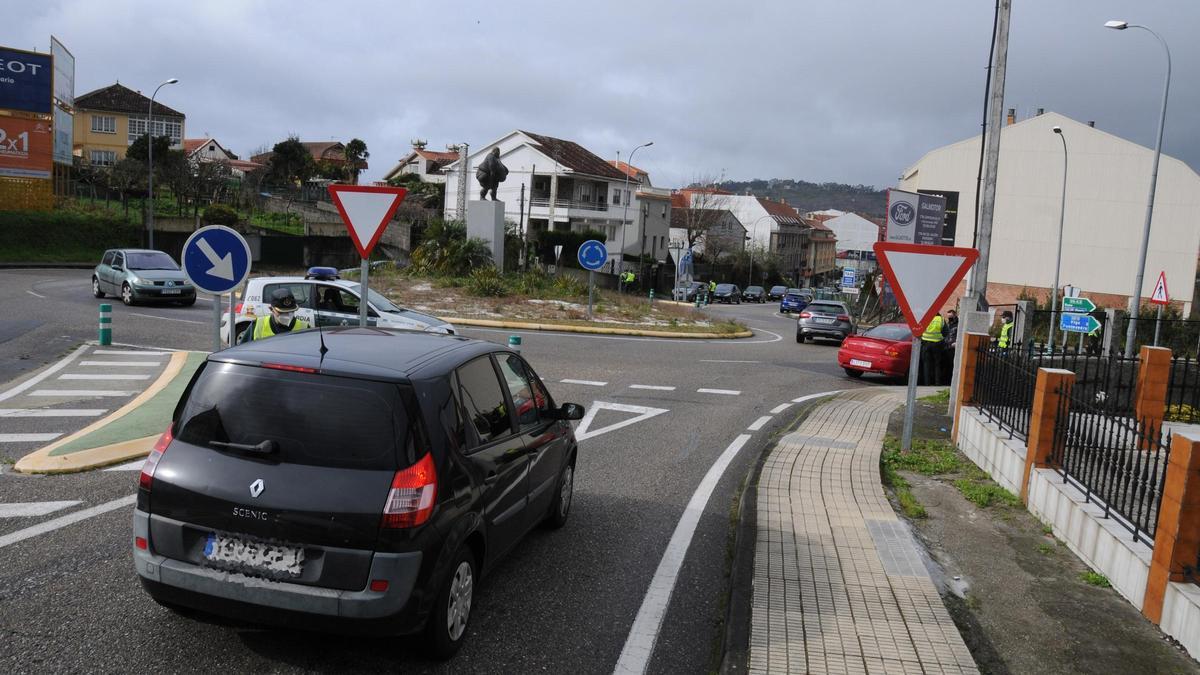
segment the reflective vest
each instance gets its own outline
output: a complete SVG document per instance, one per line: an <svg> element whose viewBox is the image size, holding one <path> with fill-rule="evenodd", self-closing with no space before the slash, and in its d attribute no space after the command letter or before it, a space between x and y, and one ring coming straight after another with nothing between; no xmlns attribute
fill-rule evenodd
<svg viewBox="0 0 1200 675"><path fill-rule="evenodd" d="M939 315L935 315L926 328L921 339L926 342L941 342L943 338L942 334L943 322L943 318Z"/></svg>
<svg viewBox="0 0 1200 675"><path fill-rule="evenodd" d="M271 316L266 316L256 319L252 336L253 341L271 337L276 334L272 327ZM293 319L293 324L289 332L303 330L308 328L307 323L299 318Z"/></svg>
<svg viewBox="0 0 1200 675"><path fill-rule="evenodd" d="M1006 322L1008 323L1003 323L1000 329L1000 334L998 342L998 347L1002 348L1008 348L1011 341L1011 334L1014 326L1014 322Z"/></svg>
<svg viewBox="0 0 1200 675"><path fill-rule="evenodd" d="M709 288L710 292L715 292L716 288L717 285L715 281L710 281Z"/></svg>

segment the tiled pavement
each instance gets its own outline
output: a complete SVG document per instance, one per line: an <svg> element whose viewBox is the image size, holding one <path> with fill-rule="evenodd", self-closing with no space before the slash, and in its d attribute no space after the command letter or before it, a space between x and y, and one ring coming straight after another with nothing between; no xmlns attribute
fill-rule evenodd
<svg viewBox="0 0 1200 675"><path fill-rule="evenodd" d="M758 489L757 531L749 661L750 673L975 673L977 669L923 564L912 537L885 498L879 476L879 458L889 415L903 401L891 391L862 390L836 397L813 411L795 432L783 438L764 463Z"/></svg>

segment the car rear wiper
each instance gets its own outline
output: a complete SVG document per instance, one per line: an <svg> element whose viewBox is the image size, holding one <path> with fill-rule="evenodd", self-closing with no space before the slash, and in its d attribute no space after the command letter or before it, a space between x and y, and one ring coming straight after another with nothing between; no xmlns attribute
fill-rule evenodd
<svg viewBox="0 0 1200 675"><path fill-rule="evenodd" d="M278 451L278 443L273 440L265 440L255 445L238 443L215 441L208 441L209 445L252 453L257 454L273 454Z"/></svg>

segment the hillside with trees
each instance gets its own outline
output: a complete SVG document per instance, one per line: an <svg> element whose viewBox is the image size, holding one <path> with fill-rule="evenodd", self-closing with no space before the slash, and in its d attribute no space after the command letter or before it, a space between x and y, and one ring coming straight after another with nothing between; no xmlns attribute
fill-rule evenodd
<svg viewBox="0 0 1200 675"><path fill-rule="evenodd" d="M804 212L831 209L856 212L867 216L884 217L886 206L886 193L872 186L834 183L814 183L800 180L784 179L756 179L748 181L723 181L719 186L735 194L751 194L776 200L782 200Z"/></svg>

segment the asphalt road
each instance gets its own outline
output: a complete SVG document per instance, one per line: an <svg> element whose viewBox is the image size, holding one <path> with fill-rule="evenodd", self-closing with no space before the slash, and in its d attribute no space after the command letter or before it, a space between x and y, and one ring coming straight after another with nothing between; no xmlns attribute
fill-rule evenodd
<svg viewBox="0 0 1200 675"><path fill-rule="evenodd" d="M577 402L597 411L580 443L572 520L559 531L536 530L478 587L468 642L449 665L424 661L412 639L362 639L278 631L179 616L155 605L139 588L130 555L130 508L125 506L7 545L5 535L135 493L136 471L102 471L66 476L32 477L0 473L0 502L80 501L48 516L0 518L0 671L254 671L395 670L425 672L612 672L644 603L651 583L687 506L713 464L734 444L743 442L705 503L654 639L648 672L698 673L716 666L723 629L730 535L730 511L742 480L774 435L795 420L798 396L873 384L847 379L835 363L835 345L794 343L794 320L777 315L773 305L743 305L709 310L738 317L757 330L755 338L736 341L682 341L523 332L523 351L559 401ZM0 343L0 363L7 364L14 349L27 351L30 367L48 361L94 334L95 309L86 274L75 271L0 272L5 322L33 312L40 324ZM148 346L204 349L207 341L205 327L171 320L204 321L209 315L203 302L192 308L123 308L116 304L113 316L121 340ZM504 343L509 331L463 330L467 335Z"/></svg>

